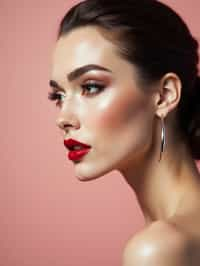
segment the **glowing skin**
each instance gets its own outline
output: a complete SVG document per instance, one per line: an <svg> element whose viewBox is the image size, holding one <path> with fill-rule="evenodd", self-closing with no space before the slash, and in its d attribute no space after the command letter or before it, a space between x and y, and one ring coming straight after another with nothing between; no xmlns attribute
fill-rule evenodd
<svg viewBox="0 0 200 266"><path fill-rule="evenodd" d="M137 77L132 65L118 56L116 52L116 47L102 36L96 28L77 29L58 41L55 50L52 77L56 82L66 90L66 96L62 105L57 121L58 125L62 125L62 122L69 123L73 126L68 127L69 131L64 138L73 138L92 146L91 151L84 157L80 163L75 164L76 175L79 179L84 180L93 179L103 175L114 169L122 167L124 162L127 162L127 156L133 157L135 161L137 157L150 142L152 131L151 127L154 115L151 99L147 93L142 92L137 83ZM96 64L109 69L111 72L96 70L89 71L73 82L69 82L66 77L68 73L77 68L89 64ZM105 85L104 90L93 96L81 94L81 85L93 81Z"/></svg>

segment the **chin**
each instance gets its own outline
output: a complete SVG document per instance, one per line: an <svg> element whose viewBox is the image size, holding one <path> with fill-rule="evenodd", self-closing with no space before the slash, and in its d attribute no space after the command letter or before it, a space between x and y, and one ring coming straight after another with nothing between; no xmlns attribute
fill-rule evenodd
<svg viewBox="0 0 200 266"><path fill-rule="evenodd" d="M94 180L100 178L105 175L109 173L113 170L115 170L111 167L107 168L106 167L99 169L96 168L98 167L91 169L84 169L84 167L80 167L78 170L78 165L75 173L76 178L80 181L89 181Z"/></svg>
<svg viewBox="0 0 200 266"><path fill-rule="evenodd" d="M85 182L94 180L99 178L101 176L94 176L88 177L90 176L84 176L76 175L76 178L80 181Z"/></svg>

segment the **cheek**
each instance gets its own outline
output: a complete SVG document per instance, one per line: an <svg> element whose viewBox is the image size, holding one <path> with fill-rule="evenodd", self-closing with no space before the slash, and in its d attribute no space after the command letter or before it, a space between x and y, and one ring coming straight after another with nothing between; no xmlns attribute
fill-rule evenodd
<svg viewBox="0 0 200 266"><path fill-rule="evenodd" d="M102 134L112 134L110 135L120 134L120 130L126 129L131 126L134 127L133 123L137 123L141 117L145 113L145 103L144 99L136 94L132 93L123 94L115 95L115 97L106 98L106 102L101 100L102 104L101 103L97 104L92 113L90 121L90 128L95 129Z"/></svg>
<svg viewBox="0 0 200 266"><path fill-rule="evenodd" d="M91 141L95 148L93 158L96 158L94 165L94 169L97 162L98 167L102 166L103 170L106 164L108 166L107 170L120 167L123 163L127 161L127 156L134 157L136 158L149 144L151 130L150 125L152 125L152 119L153 111L146 97L133 91L124 92L117 95L105 97L98 100L91 110L87 115L88 119L84 121L90 136Z"/></svg>

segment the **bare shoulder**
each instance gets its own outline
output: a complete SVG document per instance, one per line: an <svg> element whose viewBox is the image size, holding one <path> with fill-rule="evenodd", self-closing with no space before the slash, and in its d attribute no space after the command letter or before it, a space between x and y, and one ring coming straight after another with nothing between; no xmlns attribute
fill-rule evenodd
<svg viewBox="0 0 200 266"><path fill-rule="evenodd" d="M176 226L172 224L162 221L158 221L153 223L142 231L137 233L132 237L129 240L126 244L123 251L123 266L134 266L138 265L143 266L152 266L156 265L163 266L195 266L199 265L200 257L200 250L197 251L197 246L195 246L195 242L186 234Z"/></svg>

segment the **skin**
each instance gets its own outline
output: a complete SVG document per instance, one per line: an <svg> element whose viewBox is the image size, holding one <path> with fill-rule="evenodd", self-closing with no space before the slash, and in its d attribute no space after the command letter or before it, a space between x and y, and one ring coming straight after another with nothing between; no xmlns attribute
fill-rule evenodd
<svg viewBox="0 0 200 266"><path fill-rule="evenodd" d="M178 228L174 238L184 240L183 233L191 241L195 239L197 244L195 248L199 249L200 237L200 205L199 201L200 191L200 182L198 170L185 142L180 137L175 129L174 120L175 109L180 100L182 84L178 76L174 73L166 73L153 87L149 88L149 93L143 91L139 82L142 78L137 71L137 67L119 56L116 45L104 35L102 30L95 26L84 26L68 33L57 41L53 55L51 79L57 82L63 89L64 100L60 106L56 123L63 132L65 139L72 138L92 146L91 151L78 162L74 162L75 174L80 181L87 181L96 179L113 170L117 170L121 173L136 195L144 215L146 223L145 229L129 240L125 249L127 259L133 248L137 249L135 243L149 239L153 242L161 232L171 232L172 228ZM107 72L99 70L92 70L84 74L74 81L67 80L66 75L77 68L89 64L96 64L111 70ZM81 85L93 81L106 85L104 90L92 96L82 94ZM165 118L166 146L160 162L158 162L160 153L161 135L161 117ZM160 226L161 220L166 226Z"/></svg>

